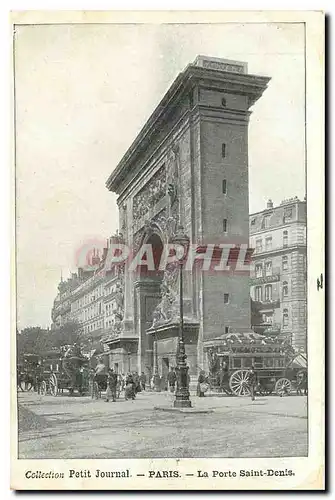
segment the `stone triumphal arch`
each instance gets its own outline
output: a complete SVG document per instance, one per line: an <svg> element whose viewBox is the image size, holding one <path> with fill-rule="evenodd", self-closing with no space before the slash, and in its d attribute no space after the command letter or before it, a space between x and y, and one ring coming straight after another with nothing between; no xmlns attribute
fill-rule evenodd
<svg viewBox="0 0 335 500"><path fill-rule="evenodd" d="M155 262L160 260L163 247L171 239L181 223L191 242L201 245L223 243L248 244L249 235L248 206L248 125L251 107L261 96L270 78L247 74L246 63L199 56L176 79L139 134L107 181L107 188L118 194L121 238L135 256L145 244L152 245ZM124 271L124 312L121 329L108 340L111 365L118 363L122 371L134 370L146 372L149 376L157 369L162 376L175 362L179 321L178 267L172 265L162 270L131 272L127 261ZM184 274L184 334L190 375L196 375L199 368L206 367L205 344L228 331L242 331L250 328L249 276L241 274L227 273L208 273L196 267Z"/></svg>

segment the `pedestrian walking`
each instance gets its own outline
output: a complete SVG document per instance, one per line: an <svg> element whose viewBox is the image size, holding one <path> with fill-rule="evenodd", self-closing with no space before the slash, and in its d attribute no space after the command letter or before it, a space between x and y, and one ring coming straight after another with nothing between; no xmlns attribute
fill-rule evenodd
<svg viewBox="0 0 335 500"><path fill-rule="evenodd" d="M94 381L98 383L99 392L106 382L107 370L106 365L103 363L101 358L98 359L98 363L96 366L94 374Z"/></svg>
<svg viewBox="0 0 335 500"><path fill-rule="evenodd" d="M258 379L257 374L255 370L254 366L252 366L248 373L248 384L250 391L251 396L251 400L254 401L255 400L255 396L256 388L258 384Z"/></svg>
<svg viewBox="0 0 335 500"><path fill-rule="evenodd" d="M153 390L155 389L155 374L153 374L150 380L150 389Z"/></svg>
<svg viewBox="0 0 335 500"><path fill-rule="evenodd" d="M126 378L125 374L121 373L119 377L120 377L120 391L123 391L125 388L126 382Z"/></svg>
<svg viewBox="0 0 335 500"><path fill-rule="evenodd" d="M81 397L83 395L84 381L85 374L84 372L84 368L82 365L79 369L78 374L77 385L78 383L78 391Z"/></svg>
<svg viewBox="0 0 335 500"><path fill-rule="evenodd" d="M135 391L133 375L130 373L129 372L126 378L125 393L125 400L131 399L134 400L136 396L136 392Z"/></svg>
<svg viewBox="0 0 335 500"><path fill-rule="evenodd" d="M142 372L140 376L140 380L141 388L144 392L146 388L146 376L144 372Z"/></svg>
<svg viewBox="0 0 335 500"><path fill-rule="evenodd" d="M121 374L117 374L117 386L116 390L117 394L117 398L121 397L120 396L120 394L123 389L122 381L122 377Z"/></svg>
<svg viewBox="0 0 335 500"><path fill-rule="evenodd" d="M133 374L134 386L135 393L141 392L141 386L140 379L139 375L137 371L136 370Z"/></svg>
<svg viewBox="0 0 335 500"><path fill-rule="evenodd" d="M41 384L43 379L42 368L41 360L39 360L36 366L35 373L35 385L34 389L39 395L41 392Z"/></svg>
<svg viewBox="0 0 335 500"><path fill-rule="evenodd" d="M297 395L302 396L303 394L303 392L305 396L307 393L307 376L306 372L302 371L300 371L297 375Z"/></svg>
<svg viewBox="0 0 335 500"><path fill-rule="evenodd" d="M174 393L175 392L176 378L177 378L176 375L175 371L173 367L171 367L167 377L168 379L168 381L170 392Z"/></svg>
<svg viewBox="0 0 335 500"><path fill-rule="evenodd" d="M106 399L105 401L108 402L110 398L111 396L114 403L116 400L117 382L118 378L116 373L115 373L113 369L109 369L108 372L107 386Z"/></svg>
<svg viewBox="0 0 335 500"><path fill-rule="evenodd" d="M159 392L161 392L161 378L159 374L160 373L156 373L155 375L154 373L153 379L154 391Z"/></svg>
<svg viewBox="0 0 335 500"><path fill-rule="evenodd" d="M228 395L232 395L229 386L229 377L228 366L226 362L223 362L223 363L220 369L219 376L220 392L224 393Z"/></svg>
<svg viewBox="0 0 335 500"><path fill-rule="evenodd" d="M208 380L205 374L205 371L201 370L198 378L197 391L197 396L202 397L206 396L205 395L206 390L207 391L209 386L208 384Z"/></svg>

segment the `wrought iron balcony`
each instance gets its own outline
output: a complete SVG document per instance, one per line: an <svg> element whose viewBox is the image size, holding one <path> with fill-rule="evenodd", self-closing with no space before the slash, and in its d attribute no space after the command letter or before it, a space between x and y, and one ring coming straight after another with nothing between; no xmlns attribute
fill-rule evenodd
<svg viewBox="0 0 335 500"><path fill-rule="evenodd" d="M250 278L251 285L258 285L276 282L280 281L280 274L278 273L274 273L276 274L269 275L267 276L263 275L259 277L254 277Z"/></svg>
<svg viewBox="0 0 335 500"><path fill-rule="evenodd" d="M273 299L269 300L265 300L257 301L258 305L259 303L260 310L267 308L279 308L280 306L280 299Z"/></svg>

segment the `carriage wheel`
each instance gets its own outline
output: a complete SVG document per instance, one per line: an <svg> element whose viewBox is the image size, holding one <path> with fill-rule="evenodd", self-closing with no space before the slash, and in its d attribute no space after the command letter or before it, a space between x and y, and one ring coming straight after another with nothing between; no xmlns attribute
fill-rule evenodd
<svg viewBox="0 0 335 500"><path fill-rule="evenodd" d="M278 396L282 396L290 394L291 390L291 383L289 379L285 378L281 378L276 382L275 387L275 391Z"/></svg>
<svg viewBox="0 0 335 500"><path fill-rule="evenodd" d="M49 386L51 395L56 396L57 396L58 392L58 383L57 378L55 374L54 374L50 376L49 382Z"/></svg>
<svg viewBox="0 0 335 500"><path fill-rule="evenodd" d="M229 381L229 385L231 390L234 395L239 396L248 396L250 395L250 391L248 383L248 372L245 370L238 370L232 374Z"/></svg>
<svg viewBox="0 0 335 500"><path fill-rule="evenodd" d="M44 379L41 383L40 389L40 393L42 396L46 395L47 389L47 385L45 380Z"/></svg>
<svg viewBox="0 0 335 500"><path fill-rule="evenodd" d="M28 380L23 380L25 381L21 381L19 386L23 392L28 392L32 390L33 388L33 384L32 382Z"/></svg>

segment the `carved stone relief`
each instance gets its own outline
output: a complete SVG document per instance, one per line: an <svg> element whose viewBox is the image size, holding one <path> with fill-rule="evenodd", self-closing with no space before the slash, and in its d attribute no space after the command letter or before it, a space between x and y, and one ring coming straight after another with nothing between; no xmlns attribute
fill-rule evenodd
<svg viewBox="0 0 335 500"><path fill-rule="evenodd" d="M167 158L166 167L160 169L157 173L141 191L134 197L134 220L138 220L144 217L149 210L149 206L154 206L163 196L168 195L168 206L155 215L149 220L145 221L144 226L134 235L133 242L133 250L135 255L138 251L143 239L145 233L148 237L153 232L159 228L162 233L163 243L167 243L175 233L177 228L179 208L178 178L179 174L179 148L175 146L170 151ZM178 288L179 264L175 263L169 265L164 272L160 290L161 294L161 299L153 313L153 321L152 328L161 324L177 321L179 315Z"/></svg>
<svg viewBox="0 0 335 500"><path fill-rule="evenodd" d="M126 204L124 204L122 205L121 214L121 223L120 228L121 226L121 230L126 236L127 232L127 208Z"/></svg>
<svg viewBox="0 0 335 500"><path fill-rule="evenodd" d="M177 320L179 312L178 299L178 294L177 290L178 286L178 277L179 275L178 270L179 266L177 262L167 267L164 274L160 289L161 295L161 299L153 314L153 320L152 327L156 327L162 324L172 322Z"/></svg>
<svg viewBox="0 0 335 500"><path fill-rule="evenodd" d="M133 252L133 255L136 255L139 249L143 239L144 233L144 228L143 228L137 232L133 237L133 244L132 248Z"/></svg>
<svg viewBox="0 0 335 500"><path fill-rule="evenodd" d="M178 174L179 176L178 167L178 161L179 149L176 145L175 147L171 148L168 158L167 167L167 175L166 173L167 181L167 193L170 199L170 206L171 210L177 203L178 199L178 187L177 189L178 181Z"/></svg>
<svg viewBox="0 0 335 500"><path fill-rule="evenodd" d="M133 218L135 222L144 217L151 207L158 203L166 194L166 170L164 165L158 171L142 189L134 196L133 205Z"/></svg>

